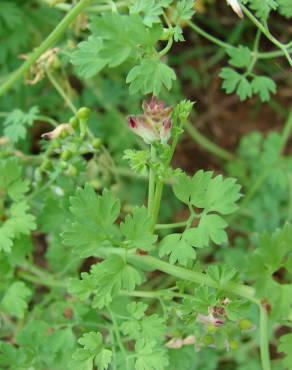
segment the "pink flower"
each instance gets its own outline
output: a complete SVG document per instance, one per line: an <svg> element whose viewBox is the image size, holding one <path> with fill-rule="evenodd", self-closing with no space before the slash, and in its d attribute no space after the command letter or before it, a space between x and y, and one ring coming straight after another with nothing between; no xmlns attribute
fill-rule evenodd
<svg viewBox="0 0 292 370"><path fill-rule="evenodd" d="M164 146L170 138L171 134L172 120L171 122L172 107L165 107L164 103L158 101L156 97L154 97L148 102L144 101L142 106L144 113L143 115L133 116L128 116L128 125L131 131L143 138L143 139L147 144L151 144L156 141L160 141Z"/></svg>

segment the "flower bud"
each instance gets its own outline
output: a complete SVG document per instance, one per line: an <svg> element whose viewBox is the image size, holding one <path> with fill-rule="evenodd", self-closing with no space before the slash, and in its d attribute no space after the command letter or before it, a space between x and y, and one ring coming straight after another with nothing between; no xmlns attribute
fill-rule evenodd
<svg viewBox="0 0 292 370"><path fill-rule="evenodd" d="M63 123L63 124L58 125L54 130L43 134L40 136L46 140L51 140L55 139L59 137L64 133L71 134L73 133L73 129L72 129L71 125Z"/></svg>
<svg viewBox="0 0 292 370"><path fill-rule="evenodd" d="M170 139L171 133L172 122L171 121L172 107L165 107L164 103L157 100L154 96L149 102L145 101L143 102L142 106L144 113L143 115L135 116L128 116L128 125L131 131L143 138L144 141L148 144L152 144L153 142L160 141L163 145L167 144L168 140Z"/></svg>
<svg viewBox="0 0 292 370"><path fill-rule="evenodd" d="M79 109L76 115L78 119L88 119L90 114L90 109L86 107L83 107Z"/></svg>
<svg viewBox="0 0 292 370"><path fill-rule="evenodd" d="M239 18L243 18L243 13L241 9L240 4L238 1L239 0L226 0L228 5L230 5L233 10L238 16Z"/></svg>

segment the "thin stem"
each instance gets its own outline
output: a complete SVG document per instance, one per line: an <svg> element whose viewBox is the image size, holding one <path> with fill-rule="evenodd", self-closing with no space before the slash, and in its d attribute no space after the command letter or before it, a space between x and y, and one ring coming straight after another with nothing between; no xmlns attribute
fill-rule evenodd
<svg viewBox="0 0 292 370"><path fill-rule="evenodd" d="M186 123L185 121L185 126L186 130L193 140L206 150L211 153L224 160L228 161L234 159L234 155L230 153L212 142L204 136L188 121Z"/></svg>
<svg viewBox="0 0 292 370"><path fill-rule="evenodd" d="M171 36L168 40L167 44L164 49L163 49L159 52L159 56L161 57L167 54L168 52L171 48L173 44L173 37Z"/></svg>
<svg viewBox="0 0 292 370"><path fill-rule="evenodd" d="M80 0L77 4L63 19L51 33L42 43L39 47L32 52L27 60L16 70L10 75L0 88L0 96L7 92L30 68L38 59L41 55L54 45L60 38L69 26L78 16L93 0Z"/></svg>
<svg viewBox="0 0 292 370"><path fill-rule="evenodd" d="M71 110L74 115L77 113L77 109L72 102L58 82L51 73L47 70L46 73L47 76L50 81L60 95L66 103Z"/></svg>
<svg viewBox="0 0 292 370"><path fill-rule="evenodd" d="M270 358L269 351L269 345L268 324L268 318L267 313L265 308L260 304L259 306L260 314L260 349L261 357L262 369L265 370L271 370Z"/></svg>
<svg viewBox="0 0 292 370"><path fill-rule="evenodd" d="M155 257L148 255L139 255L135 254L135 251L131 252L129 251L127 258L129 262L135 263L139 263L140 266L151 267L174 277L210 287L231 293L232 294L242 297L255 303L259 304L258 300L255 297L255 292L254 288L246 285L240 284L233 282L229 282L223 285L221 285L217 282L209 277L207 274L190 270L177 266L171 264L163 261ZM112 254L115 254L123 256L124 251L121 248L101 247L98 250L100 257L106 257Z"/></svg>
<svg viewBox="0 0 292 370"><path fill-rule="evenodd" d="M159 180L156 186L156 188L153 205L152 220L152 230L154 230L158 217L159 213L161 200L163 189L163 185L164 185L162 180Z"/></svg>
<svg viewBox="0 0 292 370"><path fill-rule="evenodd" d="M121 336L120 335L119 328L115 315L112 310L109 309L109 313L110 313L113 325L113 328L118 345L121 351L122 352L125 359L126 365L126 369L128 370L128 360L126 351L122 342Z"/></svg>
<svg viewBox="0 0 292 370"><path fill-rule="evenodd" d="M282 134L281 152L283 152L285 149L287 143L289 139L292 128L292 108L289 113L288 117L286 121L283 129Z"/></svg>
<svg viewBox="0 0 292 370"><path fill-rule="evenodd" d="M205 31L200 27L193 22L192 21L188 21L187 23L189 27L202 36L211 42L225 49L235 48L234 47L234 46L215 37L211 35ZM258 59L266 59L278 57L285 55L287 58L287 54L291 53L292 51L291 45L289 43L283 50L283 46L284 45L280 44L282 46L280 49L282 50L274 50L276 51L258 53ZM254 52L250 53L253 57L254 53Z"/></svg>
<svg viewBox="0 0 292 370"><path fill-rule="evenodd" d="M180 222L167 224L156 224L155 229L157 230L161 230L177 228L185 227L187 225L188 221L184 221Z"/></svg>
<svg viewBox="0 0 292 370"><path fill-rule="evenodd" d="M287 45L285 45L278 41L270 32L267 27L266 27L248 10L249 9L242 4L241 5L242 9L244 13L251 21L266 37L268 39L275 45L280 49L281 49L283 53L286 57L291 67L292 67L292 60L287 49Z"/></svg>
<svg viewBox="0 0 292 370"><path fill-rule="evenodd" d="M155 175L154 171L152 167L150 167L149 178L148 197L148 214L151 215L152 213L152 209L154 197L155 187ZM156 151L154 146L152 145L151 144L150 157L151 155L151 160L154 160L156 156Z"/></svg>
<svg viewBox="0 0 292 370"><path fill-rule="evenodd" d="M24 271L19 271L17 275L21 278L30 282L36 285L58 288L64 288L64 290L67 286L67 283L63 281L54 280L49 278L38 276L36 276Z"/></svg>

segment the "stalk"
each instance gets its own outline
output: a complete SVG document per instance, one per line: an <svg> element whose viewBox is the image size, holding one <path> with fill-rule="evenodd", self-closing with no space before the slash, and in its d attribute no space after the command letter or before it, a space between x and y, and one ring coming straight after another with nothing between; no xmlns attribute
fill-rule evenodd
<svg viewBox="0 0 292 370"><path fill-rule="evenodd" d="M33 51L25 62L15 71L14 71L2 85L0 88L0 97L9 90L30 68L39 58L41 55L54 45L60 38L69 26L78 16L93 0L80 0L77 4L62 20L46 39L42 43L40 46Z"/></svg>

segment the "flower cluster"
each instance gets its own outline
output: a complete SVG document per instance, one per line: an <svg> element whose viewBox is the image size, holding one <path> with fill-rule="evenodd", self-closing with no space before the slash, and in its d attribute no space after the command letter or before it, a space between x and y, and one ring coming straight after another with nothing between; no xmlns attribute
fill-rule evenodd
<svg viewBox="0 0 292 370"><path fill-rule="evenodd" d="M143 101L142 107L144 114L136 116L128 116L128 123L130 130L142 138L148 144L159 141L164 145L167 143L170 138L171 134L172 120L171 122L172 107L165 107L165 103L158 101L156 97L152 97L152 98L149 102Z"/></svg>

